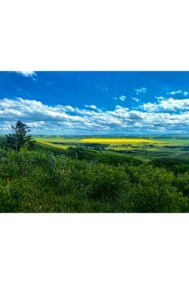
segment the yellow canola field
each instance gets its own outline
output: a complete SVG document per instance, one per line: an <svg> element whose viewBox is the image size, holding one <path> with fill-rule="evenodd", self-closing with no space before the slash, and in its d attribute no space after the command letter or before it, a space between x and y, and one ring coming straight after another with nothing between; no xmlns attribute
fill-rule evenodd
<svg viewBox="0 0 189 284"><path fill-rule="evenodd" d="M111 143L109 144L118 143L148 143L159 144L162 142L150 139L134 138L87 138L85 139L81 139L80 142L83 143Z"/></svg>

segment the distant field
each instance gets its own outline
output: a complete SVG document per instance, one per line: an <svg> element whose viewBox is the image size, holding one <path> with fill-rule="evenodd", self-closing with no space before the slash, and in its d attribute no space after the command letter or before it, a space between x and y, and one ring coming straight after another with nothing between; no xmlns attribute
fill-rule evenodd
<svg viewBox="0 0 189 284"><path fill-rule="evenodd" d="M71 144L76 143L78 143L80 139L74 138L70 138L56 137L49 137L43 136L45 137L35 137L35 140L40 144L49 146L54 147L60 149L66 149L71 146L74 146ZM59 144L54 144L56 143L61 143Z"/></svg>
<svg viewBox="0 0 189 284"><path fill-rule="evenodd" d="M70 147L83 147L87 149L108 151L111 152L116 152L125 155L133 156L145 160L149 160L153 158L162 157L176 157L189 158L189 136L183 136L176 137L172 136L148 137L122 137L124 138L118 137L71 137L43 136L41 137L35 137L35 139L39 144L48 146L64 150L68 149Z"/></svg>
<svg viewBox="0 0 189 284"><path fill-rule="evenodd" d="M86 139L81 139L80 142L85 143L102 143L115 144L120 143L118 144L129 143L149 143L156 144L162 143L159 141L150 139L136 138L88 138Z"/></svg>

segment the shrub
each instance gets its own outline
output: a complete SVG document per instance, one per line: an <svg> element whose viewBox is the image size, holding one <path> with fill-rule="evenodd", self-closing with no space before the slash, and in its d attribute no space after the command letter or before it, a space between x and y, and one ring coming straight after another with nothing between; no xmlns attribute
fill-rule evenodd
<svg viewBox="0 0 189 284"><path fill-rule="evenodd" d="M187 210L188 202L183 196L181 192L178 192L177 188L174 185L174 177L173 173L169 172L162 168L154 168L151 166L146 166L145 168L142 166L134 170L134 174L136 178L136 182L130 191L127 196L127 203L126 207L128 211L133 212L184 212Z"/></svg>
<svg viewBox="0 0 189 284"><path fill-rule="evenodd" d="M14 182L14 183L4 186L0 185L0 212L6 212L4 213L11 212L21 212L22 210L23 195L22 186L18 183Z"/></svg>

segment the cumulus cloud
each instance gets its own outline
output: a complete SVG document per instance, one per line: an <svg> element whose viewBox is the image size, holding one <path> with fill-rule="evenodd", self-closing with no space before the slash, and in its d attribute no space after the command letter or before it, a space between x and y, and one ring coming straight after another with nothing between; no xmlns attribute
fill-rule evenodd
<svg viewBox="0 0 189 284"><path fill-rule="evenodd" d="M158 111L180 111L189 110L189 99L179 99L170 98L166 99L160 99L158 103L147 103L143 104L143 109L147 111L153 111L151 112Z"/></svg>
<svg viewBox="0 0 189 284"><path fill-rule="evenodd" d="M10 132L10 126L16 122L19 119L26 123L31 127L32 133L58 133L56 134L72 133L79 134L94 131L118 133L149 132L162 132L166 130L171 132L188 131L189 119L189 100L175 100L173 99L161 100L157 103L146 103L138 110L125 107L118 105L112 110L106 110L95 108L89 108L87 109L70 106L58 105L52 106L46 105L39 101L19 98L15 99L9 99L5 98L0 100L0 132ZM170 110L175 110L172 112L167 112ZM179 108L180 112L177 111Z"/></svg>

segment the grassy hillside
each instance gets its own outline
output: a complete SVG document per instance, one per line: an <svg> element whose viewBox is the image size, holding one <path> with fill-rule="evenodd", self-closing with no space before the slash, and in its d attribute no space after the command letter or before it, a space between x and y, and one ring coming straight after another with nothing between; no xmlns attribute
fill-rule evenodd
<svg viewBox="0 0 189 284"><path fill-rule="evenodd" d="M20 152L4 148L4 138L1 136L0 161L0 212L124 212L189 212L189 160L187 154L187 137L177 139L169 138L135 138L100 138L72 137L66 138L65 137L36 137L37 143L33 151L22 148ZM120 150L121 146L125 150Z"/></svg>
<svg viewBox="0 0 189 284"><path fill-rule="evenodd" d="M1 148L0 153L0 212L62 212L66 213L71 212L189 212L189 163L187 159L167 158L169 159L161 158L145 160L132 155L106 150L100 150L88 149L76 146L65 149L49 145L54 139L49 144L41 143L37 144L34 150L29 151L24 149L18 152Z"/></svg>

